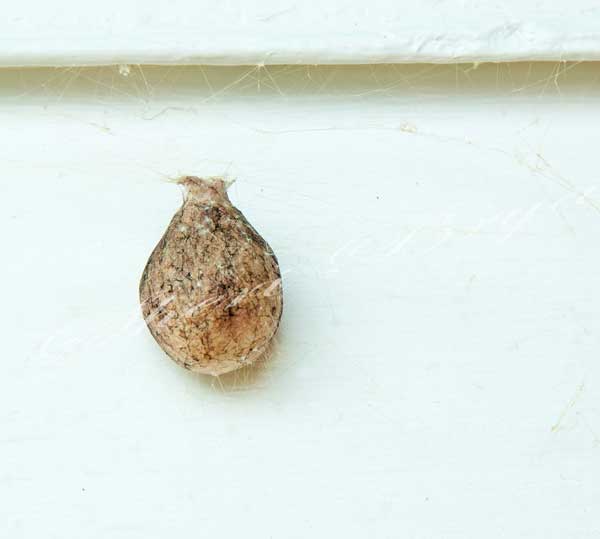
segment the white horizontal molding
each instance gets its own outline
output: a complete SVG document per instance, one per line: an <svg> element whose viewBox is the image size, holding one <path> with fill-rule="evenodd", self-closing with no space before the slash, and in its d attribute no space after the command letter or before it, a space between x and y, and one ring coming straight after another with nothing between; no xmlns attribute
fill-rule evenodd
<svg viewBox="0 0 600 539"><path fill-rule="evenodd" d="M430 62L436 63L543 60L600 60L600 8L589 0L576 0L551 6L540 6L536 0L509 0L502 2L486 2L484 7L468 0L414 1L376 1L364 6L357 2L328 0L298 4L283 4L274 0L265 0L249 4L240 0L219 3L206 0L161 2L152 0L140 5L133 1L106 0L99 5L60 0L40 6L38 1L30 0L8 6L0 23L0 66L51 66L137 64L202 64L211 65L407 63Z"/></svg>

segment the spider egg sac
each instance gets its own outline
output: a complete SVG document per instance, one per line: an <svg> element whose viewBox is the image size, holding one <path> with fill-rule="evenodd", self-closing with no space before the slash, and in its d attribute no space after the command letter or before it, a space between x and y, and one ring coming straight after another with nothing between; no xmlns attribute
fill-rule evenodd
<svg viewBox="0 0 600 539"><path fill-rule="evenodd" d="M151 254L141 277L139 295L145 322L158 344L175 362L189 370L217 376L252 363L262 355L278 328L283 304L281 277L277 258L267 243L248 222L242 213L231 204L226 191L227 183L221 178L201 178L186 175L177 181L186 187L186 195L182 206L173 217L166 231Z"/></svg>

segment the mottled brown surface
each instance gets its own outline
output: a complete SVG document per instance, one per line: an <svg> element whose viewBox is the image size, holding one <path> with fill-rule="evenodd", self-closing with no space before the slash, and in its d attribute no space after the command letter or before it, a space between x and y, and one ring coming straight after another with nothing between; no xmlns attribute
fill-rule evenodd
<svg viewBox="0 0 600 539"><path fill-rule="evenodd" d="M174 216L166 232L150 256L140 282L140 299L144 318L154 338L171 358L187 369L214 375L219 375L251 363L262 354L277 329L282 311L282 293L280 272L276 257L269 246L227 198L225 181L218 179L204 179L186 177L179 180L188 188L185 203Z"/></svg>

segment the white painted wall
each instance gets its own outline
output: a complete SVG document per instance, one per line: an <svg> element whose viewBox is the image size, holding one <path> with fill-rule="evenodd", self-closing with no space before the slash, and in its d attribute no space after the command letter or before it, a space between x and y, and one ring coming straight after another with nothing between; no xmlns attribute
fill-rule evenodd
<svg viewBox="0 0 600 539"><path fill-rule="evenodd" d="M568 2L529 0L478 1L474 0L377 0L361 3L351 0L313 0L297 2L231 0L218 2L206 0L105 0L97 3L66 0L47 1L22 0L3 4L0 22L0 66L32 65L165 64L326 64L402 62L435 62L529 60L600 60L600 8L594 0L572 0Z"/></svg>
<svg viewBox="0 0 600 539"><path fill-rule="evenodd" d="M598 126L600 98L596 64L470 66L205 68L134 68L126 78L115 69L0 70L0 227L3 232L0 387L0 527L2 537L162 539L166 537L265 538L348 537L591 539L600 536L600 333ZM231 197L277 252L284 272L285 312L274 357L263 367L213 381L186 372L165 358L142 323L136 289L145 260L181 201L181 191L163 178L183 173L219 174L238 176Z"/></svg>

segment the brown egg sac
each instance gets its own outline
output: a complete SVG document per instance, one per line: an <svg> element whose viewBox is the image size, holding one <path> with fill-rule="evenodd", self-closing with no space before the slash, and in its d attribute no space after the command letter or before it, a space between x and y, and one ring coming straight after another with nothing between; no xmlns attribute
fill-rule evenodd
<svg viewBox="0 0 600 539"><path fill-rule="evenodd" d="M248 222L240 211L231 204L226 192L227 184L223 179L186 176L177 181L186 187L186 198L152 253L142 274L139 291L143 315L150 331L158 343L173 360L187 369L216 376L252 363L262 355L277 330L281 316L283 303L280 271L277 259L270 247Z"/></svg>

